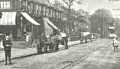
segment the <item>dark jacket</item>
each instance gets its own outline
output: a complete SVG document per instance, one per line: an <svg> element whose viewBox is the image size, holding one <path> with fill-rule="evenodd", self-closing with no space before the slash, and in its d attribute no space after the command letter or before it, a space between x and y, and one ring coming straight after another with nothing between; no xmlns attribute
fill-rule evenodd
<svg viewBox="0 0 120 69"><path fill-rule="evenodd" d="M5 49L5 50L9 50L9 47L10 49L12 45L12 41L10 40L3 40L3 45Z"/></svg>

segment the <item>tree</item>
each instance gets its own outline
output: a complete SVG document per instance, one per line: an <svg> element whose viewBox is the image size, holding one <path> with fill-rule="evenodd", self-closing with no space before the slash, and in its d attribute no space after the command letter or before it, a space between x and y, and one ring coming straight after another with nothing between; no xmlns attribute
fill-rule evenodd
<svg viewBox="0 0 120 69"><path fill-rule="evenodd" d="M96 12L92 14L90 18L91 24L91 31L94 33L99 33L103 36L101 37L105 37L107 34L107 30L108 30L107 26L111 23L113 22L113 17L110 11L106 9L99 9L95 11Z"/></svg>
<svg viewBox="0 0 120 69"><path fill-rule="evenodd" d="M66 5L68 8L68 9L72 9L71 8L76 1L77 4L81 4L81 1L79 0L62 0Z"/></svg>
<svg viewBox="0 0 120 69"><path fill-rule="evenodd" d="M56 0L50 1L52 0L46 0L49 5L52 6L54 1Z"/></svg>
<svg viewBox="0 0 120 69"><path fill-rule="evenodd" d="M78 3L81 4L81 1L77 0L62 0L65 5L66 5L68 10L67 11L67 22L68 22L66 26L68 28L68 32L66 33L71 33L70 29L71 31L72 29L72 27L71 18L70 18L72 14L71 15L72 7L74 4L74 3Z"/></svg>
<svg viewBox="0 0 120 69"><path fill-rule="evenodd" d="M120 36L120 18L114 18L114 23L115 31L114 32L116 33L119 38Z"/></svg>
<svg viewBox="0 0 120 69"><path fill-rule="evenodd" d="M57 0L55 0L53 6L54 7L58 9L61 9L64 5L60 2Z"/></svg>
<svg viewBox="0 0 120 69"><path fill-rule="evenodd" d="M51 5L56 8L64 10L62 11L65 12L67 20L66 27L66 32L69 33L70 33L70 30L72 30L72 20L73 20L71 16L73 15L72 11L73 11L72 7L75 3L80 4L81 4L81 0L60 0L62 1L58 0L52 0L55 2L51 3L51 0L47 0L49 4L53 4Z"/></svg>
<svg viewBox="0 0 120 69"><path fill-rule="evenodd" d="M67 5L68 9L71 9L71 6L74 4L72 3L76 0L63 0L63 2Z"/></svg>

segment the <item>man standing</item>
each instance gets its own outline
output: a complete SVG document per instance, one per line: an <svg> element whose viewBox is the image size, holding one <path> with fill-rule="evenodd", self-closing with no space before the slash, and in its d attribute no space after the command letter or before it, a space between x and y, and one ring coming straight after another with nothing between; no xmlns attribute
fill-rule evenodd
<svg viewBox="0 0 120 69"><path fill-rule="evenodd" d="M119 40L118 42L117 38L114 38L113 41L114 52L117 52L118 50Z"/></svg>
<svg viewBox="0 0 120 69"><path fill-rule="evenodd" d="M68 49L68 37L66 33L62 32L60 32L61 37L62 37L64 42L63 42L65 46L65 49Z"/></svg>
<svg viewBox="0 0 120 69"><path fill-rule="evenodd" d="M7 33L4 40L3 39L3 43L5 54L5 65L7 65L7 59L9 62L10 65L11 63L11 49L12 43L11 38L9 33Z"/></svg>

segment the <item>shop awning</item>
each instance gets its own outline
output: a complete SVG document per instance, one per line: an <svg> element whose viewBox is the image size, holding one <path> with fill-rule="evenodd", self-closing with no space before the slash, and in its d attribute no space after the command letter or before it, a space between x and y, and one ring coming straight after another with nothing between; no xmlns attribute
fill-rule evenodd
<svg viewBox="0 0 120 69"><path fill-rule="evenodd" d="M49 25L47 21L44 21L44 28L45 34L48 38L49 36L50 35L53 33L53 28Z"/></svg>
<svg viewBox="0 0 120 69"><path fill-rule="evenodd" d="M16 12L2 12L2 17L0 19L0 25L16 25Z"/></svg>
<svg viewBox="0 0 120 69"><path fill-rule="evenodd" d="M54 23L50 21L49 18L43 18L44 22L45 22L52 26L54 29L59 30L58 27L53 24Z"/></svg>
<svg viewBox="0 0 120 69"><path fill-rule="evenodd" d="M33 24L36 25L40 25L38 22L33 19L30 15L25 12L21 12L22 15L29 21Z"/></svg>

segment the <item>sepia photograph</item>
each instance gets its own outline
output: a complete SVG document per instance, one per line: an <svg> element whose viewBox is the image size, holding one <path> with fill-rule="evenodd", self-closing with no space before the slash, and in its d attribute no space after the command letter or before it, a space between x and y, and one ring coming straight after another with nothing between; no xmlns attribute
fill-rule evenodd
<svg viewBox="0 0 120 69"><path fill-rule="evenodd" d="M120 0L0 0L0 69L120 69Z"/></svg>

